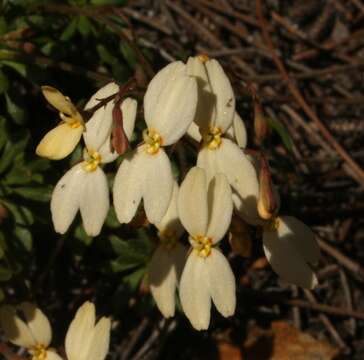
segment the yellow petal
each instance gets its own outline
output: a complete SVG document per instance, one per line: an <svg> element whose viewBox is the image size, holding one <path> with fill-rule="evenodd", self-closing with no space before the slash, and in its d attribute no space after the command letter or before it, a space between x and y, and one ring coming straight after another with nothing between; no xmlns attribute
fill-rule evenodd
<svg viewBox="0 0 364 360"><path fill-rule="evenodd" d="M42 92L47 101L55 108L61 112L67 115L74 115L78 113L77 109L75 107L69 98L65 97L60 91L53 87L49 86L42 86Z"/></svg>
<svg viewBox="0 0 364 360"><path fill-rule="evenodd" d="M57 160L62 159L69 155L75 148L80 140L83 130L83 126L79 126L74 128L65 123L63 123L48 132L43 138L39 144L36 149L36 154L43 157L53 160Z"/></svg>

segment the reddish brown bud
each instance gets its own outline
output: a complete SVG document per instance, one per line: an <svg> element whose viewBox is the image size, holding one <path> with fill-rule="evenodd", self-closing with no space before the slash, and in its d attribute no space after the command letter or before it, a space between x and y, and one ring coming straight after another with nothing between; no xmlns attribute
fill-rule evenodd
<svg viewBox="0 0 364 360"><path fill-rule="evenodd" d="M265 139L268 135L269 130L267 121L264 115L263 110L259 101L256 97L253 98L254 104L254 122L255 138L258 145L262 145Z"/></svg>
<svg viewBox="0 0 364 360"><path fill-rule="evenodd" d="M274 215L276 215L279 209L279 202L278 195L275 189L271 178L271 174L268 163L265 157L263 155L260 162L259 183L259 188L258 211L259 215L264 219L267 220L271 219Z"/></svg>
<svg viewBox="0 0 364 360"><path fill-rule="evenodd" d="M123 125L123 116L122 111L120 107L121 100L116 100L112 113L113 119L113 124L111 144L112 148L120 155L125 153L129 146L129 142L124 130Z"/></svg>

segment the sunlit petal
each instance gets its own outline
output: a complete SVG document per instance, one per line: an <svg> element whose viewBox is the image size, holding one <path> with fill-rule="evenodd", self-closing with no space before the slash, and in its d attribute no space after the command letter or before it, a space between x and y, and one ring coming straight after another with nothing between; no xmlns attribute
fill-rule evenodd
<svg viewBox="0 0 364 360"><path fill-rule="evenodd" d="M43 86L41 87L43 95L46 99L54 108L63 113L68 115L72 115L76 113L77 111L75 107L72 103L69 98L63 95L60 91L53 87L49 86Z"/></svg>
<svg viewBox="0 0 364 360"><path fill-rule="evenodd" d="M91 341L89 347L87 355L83 360L103 360L107 355L109 349L110 337L111 322L109 318L102 317L98 322L93 330L93 333L91 337ZM72 359L67 359L70 360Z"/></svg>

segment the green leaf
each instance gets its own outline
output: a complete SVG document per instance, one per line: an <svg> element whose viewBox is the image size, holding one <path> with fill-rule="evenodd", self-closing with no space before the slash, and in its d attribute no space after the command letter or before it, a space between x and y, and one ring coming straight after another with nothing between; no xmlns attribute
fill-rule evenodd
<svg viewBox="0 0 364 360"><path fill-rule="evenodd" d="M21 63L9 60L3 60L2 63L3 64L11 68L17 72L23 77L26 77L27 75L27 70L26 65Z"/></svg>
<svg viewBox="0 0 364 360"><path fill-rule="evenodd" d="M114 229L120 227L120 224L116 216L116 214L114 208L115 207L110 207L106 220L105 219L105 224L107 227L114 228Z"/></svg>
<svg viewBox="0 0 364 360"><path fill-rule="evenodd" d="M72 20L67 26L64 30L60 37L60 40L65 42L69 40L73 37L76 32L78 24L79 19L76 17L72 19Z"/></svg>
<svg viewBox="0 0 364 360"><path fill-rule="evenodd" d="M11 279L12 275L12 271L9 269L2 266L0 266L0 281L7 281Z"/></svg>
<svg viewBox="0 0 364 360"><path fill-rule="evenodd" d="M77 27L79 32L85 37L89 37L88 36L92 30L92 24L89 19L85 16L81 15L78 19L78 23Z"/></svg>
<svg viewBox="0 0 364 360"><path fill-rule="evenodd" d="M144 267L139 269L126 276L123 278L123 282L127 284L131 291L137 291L138 288L145 275L146 272L146 268Z"/></svg>
<svg viewBox="0 0 364 360"><path fill-rule="evenodd" d="M91 4L96 5L122 5L126 4L127 1L125 0L91 0Z"/></svg>
<svg viewBox="0 0 364 360"><path fill-rule="evenodd" d="M120 42L120 50L128 64L132 69L134 69L137 63L137 58L135 53L133 49L125 42Z"/></svg>
<svg viewBox="0 0 364 360"><path fill-rule="evenodd" d="M50 201L52 189L52 186L48 185L47 186L39 187L20 187L12 188L12 193L16 194L20 196L29 200L37 201L42 202L46 202Z"/></svg>
<svg viewBox="0 0 364 360"><path fill-rule="evenodd" d="M279 121L271 118L268 118L268 123L271 128L278 134L287 150L292 153L292 148L293 144L292 140L287 130L283 124Z"/></svg>
<svg viewBox="0 0 364 360"><path fill-rule="evenodd" d="M29 225L33 224L34 220L34 218L32 212L26 207L21 205L17 205L7 200L1 199L1 203L7 208L12 215L16 223L16 224L23 225Z"/></svg>
<svg viewBox="0 0 364 360"><path fill-rule="evenodd" d="M5 296L3 291L0 287L0 302L2 302L4 300Z"/></svg>
<svg viewBox="0 0 364 360"><path fill-rule="evenodd" d="M12 166L14 161L16 157L16 156L23 152L26 146L28 141L28 137L26 136L21 140L14 144L9 142L6 145L3 151L3 153L0 160L0 174L4 172L11 164Z"/></svg>
<svg viewBox="0 0 364 360"><path fill-rule="evenodd" d="M0 19L0 35L2 35L6 33L8 27L5 19L4 16L1 16Z"/></svg>
<svg viewBox="0 0 364 360"><path fill-rule="evenodd" d="M93 237L87 235L82 225L79 225L75 230L74 236L84 244L87 246L91 245L91 244L93 241Z"/></svg>
<svg viewBox="0 0 364 360"><path fill-rule="evenodd" d="M31 232L27 228L20 225L15 227L14 232L15 237L20 241L26 251L31 251L32 247L32 236Z"/></svg>
<svg viewBox="0 0 364 360"><path fill-rule="evenodd" d="M6 143L8 139L8 135L6 129L6 119L0 116L0 151Z"/></svg>
<svg viewBox="0 0 364 360"><path fill-rule="evenodd" d="M25 122L26 118L26 113L24 109L23 109L17 104L11 98L8 93L5 94L7 110L11 117L12 117L16 124L22 124Z"/></svg>
<svg viewBox="0 0 364 360"><path fill-rule="evenodd" d="M116 57L110 53L108 49L104 46L102 44L98 44L96 48L101 60L105 63L109 65L113 65L117 63L118 61Z"/></svg>
<svg viewBox="0 0 364 360"><path fill-rule="evenodd" d="M9 86L9 82L6 76L0 67L0 94L2 94L7 91Z"/></svg>

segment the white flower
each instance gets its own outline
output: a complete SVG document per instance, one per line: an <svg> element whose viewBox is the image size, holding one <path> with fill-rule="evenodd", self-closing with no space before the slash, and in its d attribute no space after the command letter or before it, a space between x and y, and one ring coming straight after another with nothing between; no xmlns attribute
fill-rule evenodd
<svg viewBox="0 0 364 360"><path fill-rule="evenodd" d="M39 144L36 149L36 154L40 156L48 158L52 160L57 160L62 159L70 154L78 144L84 130L84 122L82 117L75 106L68 97L65 96L55 88L48 86L42 86L42 92L48 102L60 112L61 123L45 135Z"/></svg>
<svg viewBox="0 0 364 360"><path fill-rule="evenodd" d="M226 137L228 129L233 126L233 120L235 112L235 97L229 80L219 63L215 59L210 60L200 56L188 59L187 70L189 74L195 76L198 80L200 96L197 111L194 121L199 125L203 140L203 146L198 155L197 166L206 170L208 179L211 179L216 173L222 173L226 175L233 191L241 201L239 212L246 212L250 214L257 211L256 204L259 194L259 187L257 174L253 166L239 146ZM241 137L238 141L240 145L244 145L246 141Z"/></svg>
<svg viewBox="0 0 364 360"><path fill-rule="evenodd" d="M223 238L230 224L233 206L230 187L226 178L223 174L218 174L208 183L206 174L203 169L196 167L190 170L183 182L180 189L178 201L178 210L181 222L190 235L189 239L193 249L189 255L181 277L179 293L183 310L195 329L200 330L208 328L210 319L211 298L220 313L226 317L230 316L235 312L236 301L234 276L227 260L217 247L218 242Z"/></svg>
<svg viewBox="0 0 364 360"><path fill-rule="evenodd" d="M274 271L285 281L302 287L312 289L317 285L318 281L316 276L308 264L318 262L320 254L319 247L314 235L310 228L296 218L288 216L280 216L271 221L264 227L263 238L263 246L265 254Z"/></svg>
<svg viewBox="0 0 364 360"><path fill-rule="evenodd" d="M112 101L97 110L92 117L86 124L86 131L84 134L84 139L86 146L86 150L84 153L84 161L74 166L60 179L55 188L52 195L51 204L52 219L56 231L62 234L67 231L79 209L81 214L83 225L87 234L91 236L97 236L100 232L108 212L109 208L109 192L107 179L103 171L99 165L113 161L118 155L116 152L111 150L110 139L113 124L112 111L114 105ZM131 137L134 127L137 104L135 100L128 98L122 102L121 107L123 115L124 129L128 138ZM105 98L115 93L119 89L115 83L110 83L98 91L91 99L86 106L86 108L92 107L97 103L97 99Z"/></svg>
<svg viewBox="0 0 364 360"><path fill-rule="evenodd" d="M103 360L107 355L109 347L111 322L109 318L103 317L96 323L95 314L95 305L89 302L85 302L78 310L68 329L65 341L65 347L67 358L69 360Z"/></svg>
<svg viewBox="0 0 364 360"><path fill-rule="evenodd" d="M118 219L122 223L129 223L134 215L142 198L146 215L150 223L155 224L161 221L168 207L173 189L173 180L170 162L163 148L176 142L182 137L193 120L197 103L197 89L196 80L186 74L186 66L181 62L173 62L157 73L148 86L144 99L144 112L147 128L144 132L144 144L139 147L123 161L115 177L113 192L115 209Z"/></svg>
<svg viewBox="0 0 364 360"><path fill-rule="evenodd" d="M160 311L166 318L174 316L175 310L175 295L178 282L180 278L187 254L187 248L178 241L184 230L178 218L177 206L178 190L178 186L175 181L174 185L172 197L166 213L159 224L155 224L159 231L160 243L154 253L148 267L149 282L152 295Z"/></svg>
<svg viewBox="0 0 364 360"><path fill-rule="evenodd" d="M32 360L63 360L54 350L48 348L50 344L52 336L52 332L50 324L47 318L41 310L34 305L26 302L24 302L16 307L5 305L0 308L0 324L8 341L18 346L26 348L32 356Z"/></svg>

